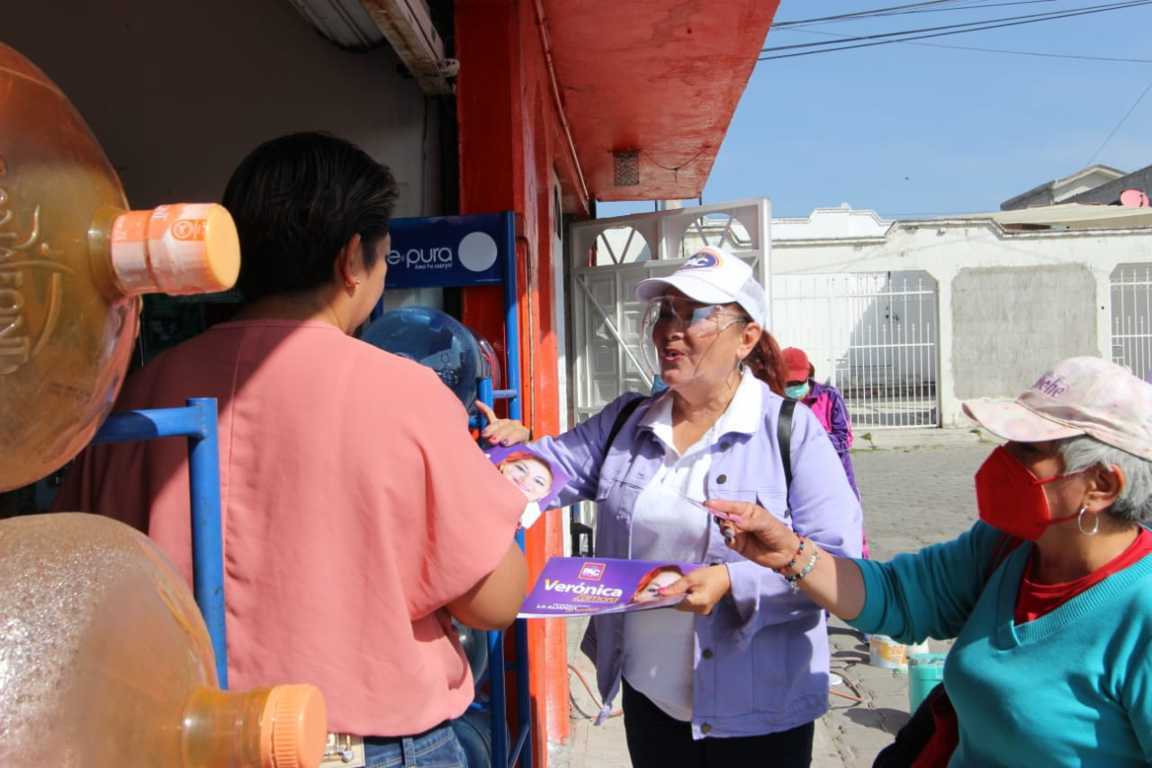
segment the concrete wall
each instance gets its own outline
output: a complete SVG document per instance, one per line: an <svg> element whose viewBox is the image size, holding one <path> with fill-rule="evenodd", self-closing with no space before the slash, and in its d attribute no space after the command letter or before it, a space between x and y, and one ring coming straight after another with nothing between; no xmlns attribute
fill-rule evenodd
<svg viewBox="0 0 1152 768"><path fill-rule="evenodd" d="M62 87L88 121L121 176L133 206L142 207L183 199L218 200L230 173L239 160L258 143L293 130L323 129L354 141L392 168L402 188L398 216L440 213L438 109L423 96L413 81L402 76L398 59L386 45L364 53L345 52L318 35L286 0L198 0L194 4L167 0L55 0L50 3L13 3L4 11L0 40L28 56Z"/></svg>
<svg viewBox="0 0 1152 768"><path fill-rule="evenodd" d="M973 396L1011 396L1035 379L1045 368L1068 354L1093 354L1112 357L1111 304L1111 275L1118 264L1152 262L1152 229L1008 233L988 219L957 218L930 220L882 222L872 229L872 236L837 236L822 225L811 230L819 236L808 237L792 222L786 239L773 238L773 273L796 274L927 271L938 282L939 335L937 383L942 423L946 426L967 424L960 409L960 399ZM1010 372L993 380L981 372L1000 350L1012 349ZM1001 337L1012 329L1017 338Z"/></svg>
<svg viewBox="0 0 1152 768"><path fill-rule="evenodd" d="M952 313L953 331L951 350L955 397L972 398L995 394L1013 394L1027 387L1055 360L1073 356L1099 354L1095 313L1096 280L1089 268L1078 263L1037 267L962 268L952 280Z"/></svg>

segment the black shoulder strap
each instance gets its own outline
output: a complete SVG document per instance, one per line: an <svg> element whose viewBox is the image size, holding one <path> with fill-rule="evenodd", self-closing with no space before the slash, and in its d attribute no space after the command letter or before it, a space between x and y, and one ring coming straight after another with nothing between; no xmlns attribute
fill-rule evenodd
<svg viewBox="0 0 1152 768"><path fill-rule="evenodd" d="M786 494L790 489L792 478L790 444L793 416L797 401L790 399L784 399L780 409L777 431L777 441L780 449L786 484Z"/></svg>
<svg viewBox="0 0 1152 768"><path fill-rule="evenodd" d="M648 398L638 396L623 406L619 412L613 424L604 447L605 454L606 454L626 422L640 405L640 404Z"/></svg>

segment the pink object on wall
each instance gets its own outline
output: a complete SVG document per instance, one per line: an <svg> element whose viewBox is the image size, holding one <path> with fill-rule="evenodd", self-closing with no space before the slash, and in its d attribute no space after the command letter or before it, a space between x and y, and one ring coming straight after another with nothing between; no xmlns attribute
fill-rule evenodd
<svg viewBox="0 0 1152 768"><path fill-rule="evenodd" d="M1149 197L1144 191L1137 189L1129 189L1121 193L1120 198L1120 205L1123 207L1143 208L1152 207Z"/></svg>

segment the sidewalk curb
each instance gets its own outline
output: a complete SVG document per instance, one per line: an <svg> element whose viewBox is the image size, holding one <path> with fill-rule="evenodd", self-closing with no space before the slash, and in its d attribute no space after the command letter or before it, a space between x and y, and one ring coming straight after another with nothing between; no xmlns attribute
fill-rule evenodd
<svg viewBox="0 0 1152 768"><path fill-rule="evenodd" d="M986 445L990 448L1000 441L989 433L977 427L965 428L911 429L875 429L857 433L851 452L853 456L864 453L887 450L908 450L928 448L951 447L967 445L975 446Z"/></svg>

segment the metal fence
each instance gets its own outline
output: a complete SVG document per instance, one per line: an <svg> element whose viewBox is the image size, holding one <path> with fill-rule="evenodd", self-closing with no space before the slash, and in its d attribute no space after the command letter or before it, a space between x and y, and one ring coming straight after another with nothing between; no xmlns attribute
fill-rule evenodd
<svg viewBox="0 0 1152 768"><path fill-rule="evenodd" d="M804 348L815 367L816 380L832 382L843 394L857 432L862 428L895 428L936 427L940 425L937 389L938 306L936 281L924 271L900 272L778 275L772 276L773 330L781 345Z"/></svg>
<svg viewBox="0 0 1152 768"><path fill-rule="evenodd" d="M1140 377L1147 379L1152 372L1152 263L1131 263L1118 265L1111 274L1111 302L1112 358L1114 362L1127 367Z"/></svg>

